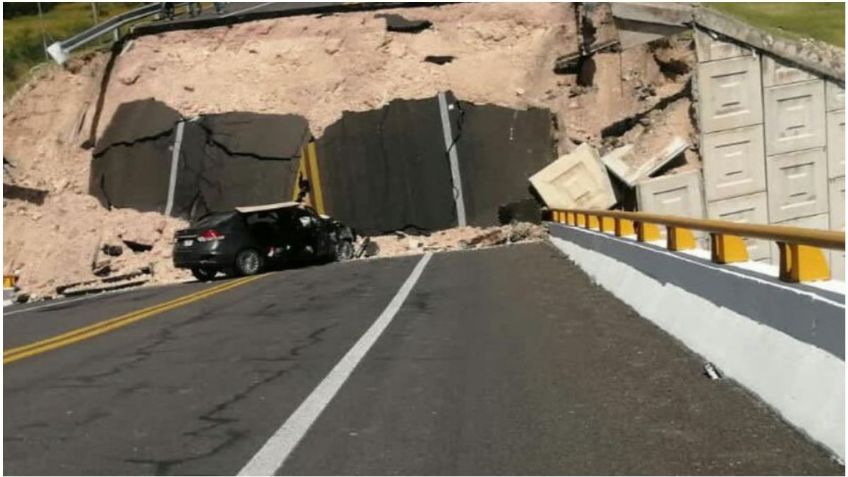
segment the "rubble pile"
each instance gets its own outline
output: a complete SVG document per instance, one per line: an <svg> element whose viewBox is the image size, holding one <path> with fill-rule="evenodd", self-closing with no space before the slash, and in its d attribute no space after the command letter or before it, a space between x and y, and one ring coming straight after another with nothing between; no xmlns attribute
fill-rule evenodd
<svg viewBox="0 0 848 477"><path fill-rule="evenodd" d="M419 254L425 252L437 252L457 250L469 250L525 242L537 241L547 239L548 231L541 225L523 222L517 222L497 227L460 227L438 231L425 235L411 235L399 231L393 234L365 238L377 247L365 247L366 252L362 255L366 258L373 256L380 257L387 257Z"/></svg>

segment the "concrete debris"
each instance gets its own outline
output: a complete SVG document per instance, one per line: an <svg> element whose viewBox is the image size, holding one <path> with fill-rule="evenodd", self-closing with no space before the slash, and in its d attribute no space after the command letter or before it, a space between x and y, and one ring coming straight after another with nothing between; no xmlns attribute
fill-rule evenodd
<svg viewBox="0 0 848 477"><path fill-rule="evenodd" d="M601 159L605 166L619 179L629 187L634 187L639 180L649 177L674 159L680 156L690 145L688 141L678 136L674 136L670 143L653 156L649 156L640 163L638 158L633 157L635 149L633 145L626 145L612 151Z"/></svg>
<svg viewBox="0 0 848 477"><path fill-rule="evenodd" d="M546 239L548 232L542 225L520 222L496 227L481 228L477 227L461 227L433 232L426 236L410 237L393 234L371 237L369 242L377 247L373 257L386 257L418 254L427 251L436 252L473 249L504 245L521 242L542 240Z"/></svg>
<svg viewBox="0 0 848 477"><path fill-rule="evenodd" d="M571 209L575 208L586 209L607 209L616 204L616 198L608 174L594 147L584 143L573 152L561 157L531 177L530 182L548 207L552 209Z"/></svg>

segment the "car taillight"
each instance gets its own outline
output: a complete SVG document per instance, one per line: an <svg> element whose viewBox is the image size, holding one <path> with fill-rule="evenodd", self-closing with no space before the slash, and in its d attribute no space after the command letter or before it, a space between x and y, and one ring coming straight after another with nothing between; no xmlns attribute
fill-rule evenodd
<svg viewBox="0 0 848 477"><path fill-rule="evenodd" d="M217 240L222 240L226 237L219 232L213 229L209 229L201 233L198 237L198 242L205 242Z"/></svg>

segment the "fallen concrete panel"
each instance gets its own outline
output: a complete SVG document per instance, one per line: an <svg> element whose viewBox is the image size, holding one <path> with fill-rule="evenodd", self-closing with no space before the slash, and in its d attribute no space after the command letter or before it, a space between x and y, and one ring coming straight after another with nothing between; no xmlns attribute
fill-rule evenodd
<svg viewBox="0 0 848 477"><path fill-rule="evenodd" d="M310 135L306 119L298 115L263 114L248 112L227 112L229 113L202 115L197 123L206 130L210 140L233 155L248 155L268 159L290 159L299 156L302 147L309 139Z"/></svg>
<svg viewBox="0 0 848 477"><path fill-rule="evenodd" d="M171 160L170 148L173 141L171 136L161 136L154 139L145 140L132 144L113 144L93 158L90 166L89 193L98 199L104 207L131 208L139 211L164 213L168 194Z"/></svg>
<svg viewBox="0 0 848 477"><path fill-rule="evenodd" d="M701 172L696 170L644 180L636 186L639 210L653 213L698 218L702 218L704 214L704 207L701 186Z"/></svg>
<svg viewBox="0 0 848 477"><path fill-rule="evenodd" d="M828 167L828 178L840 177L845 175L845 115L844 110L827 112L827 145Z"/></svg>
<svg viewBox="0 0 848 477"><path fill-rule="evenodd" d="M531 108L520 110L492 105L478 105L463 101L455 102L451 115L457 123L451 127L456 138L456 149L467 225L490 226L499 224L499 208L506 204L534 199L527 182L530 176L552 163L556 157L556 148L552 126L553 122L551 112L543 108Z"/></svg>
<svg viewBox="0 0 848 477"><path fill-rule="evenodd" d="M825 94L826 107L827 111L840 110L844 110L845 104L844 88L841 86L831 81L826 81Z"/></svg>
<svg viewBox="0 0 848 477"><path fill-rule="evenodd" d="M616 201L612 185L605 168L594 148L584 143L571 153L561 157L531 177L530 181L545 203L551 208L567 209L571 208L594 209L607 209L615 205Z"/></svg>
<svg viewBox="0 0 848 477"><path fill-rule="evenodd" d="M753 55L753 49L745 47L711 32L696 28L695 30L696 52L697 58L700 63Z"/></svg>
<svg viewBox="0 0 848 477"><path fill-rule="evenodd" d="M762 55L762 81L764 87L771 87L811 80L818 79L816 76L804 70L797 68L783 60L774 57L769 55Z"/></svg>
<svg viewBox="0 0 848 477"><path fill-rule="evenodd" d="M763 125L756 125L743 128L704 134L701 140L701 149L705 187L705 195L707 202L735 197L766 190L765 171L765 157L763 141Z"/></svg>
<svg viewBox="0 0 848 477"><path fill-rule="evenodd" d="M179 113L165 104L152 98L128 102L119 105L106 128L98 140L93 152L95 156L103 154L109 147L120 144L129 145L138 141L155 138L166 134L174 128L177 122L183 119Z"/></svg>
<svg viewBox="0 0 848 477"><path fill-rule="evenodd" d="M317 154L326 212L342 220L363 234L374 235L407 228L438 230L456 226L457 220L450 166L444 140L438 100L433 97L419 100L394 100L381 109L361 112L345 112L340 120L329 126L317 142Z"/></svg>
<svg viewBox="0 0 848 477"><path fill-rule="evenodd" d="M768 224L768 216L767 193L763 192L707 203L707 216L711 219L724 220L737 223ZM768 240L746 239L745 240L750 259L756 261L770 261L771 252Z"/></svg>
<svg viewBox="0 0 848 477"><path fill-rule="evenodd" d="M826 142L824 104L824 83L821 79L767 88L763 90L766 118L766 154L771 155L825 146Z"/></svg>
<svg viewBox="0 0 848 477"><path fill-rule="evenodd" d="M768 184L769 218L771 223L781 222L792 219L826 213L828 209L827 188L827 167L824 149L813 149L774 156L769 156L766 160L766 171Z"/></svg>
<svg viewBox="0 0 848 477"><path fill-rule="evenodd" d="M614 150L601 159L605 166L617 177L630 187L634 187L639 180L647 178L684 152L689 146L689 141L676 135L659 153L638 165L634 168L633 163L639 163L638 159L633 157L633 145L627 145Z"/></svg>
<svg viewBox="0 0 848 477"><path fill-rule="evenodd" d="M758 59L754 57L741 57L699 64L698 69L699 118L702 132L711 132L747 126L762 123L763 113L760 67Z"/></svg>

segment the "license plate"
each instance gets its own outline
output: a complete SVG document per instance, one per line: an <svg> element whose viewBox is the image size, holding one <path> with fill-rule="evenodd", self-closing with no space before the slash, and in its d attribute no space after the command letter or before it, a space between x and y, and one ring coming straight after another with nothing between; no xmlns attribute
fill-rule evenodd
<svg viewBox="0 0 848 477"><path fill-rule="evenodd" d="M194 241L195 240L189 239L185 239L187 240L182 240L181 245L185 247L189 247L189 246L193 245Z"/></svg>

